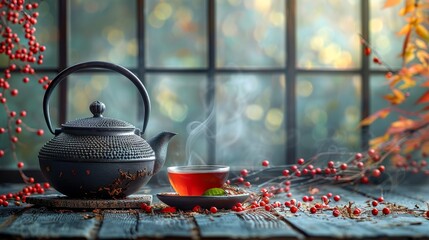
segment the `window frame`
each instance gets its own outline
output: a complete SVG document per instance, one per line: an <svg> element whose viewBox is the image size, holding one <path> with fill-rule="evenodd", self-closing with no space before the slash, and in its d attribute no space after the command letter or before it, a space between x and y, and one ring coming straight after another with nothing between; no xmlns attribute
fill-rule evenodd
<svg viewBox="0 0 429 240"><path fill-rule="evenodd" d="M145 0L134 0L137 4L137 25L138 51L137 68L128 68L139 77L145 85L147 74L160 74L164 73L183 74L206 74L208 92L205 100L209 104L215 101L215 86L217 74L234 74L253 73L270 74L275 73L284 75L286 80L285 105L285 131L287 138L284 164L294 163L297 156L296 145L297 139L294 133L296 126L296 95L295 91L297 75L305 73L314 74L355 74L361 77L361 119L370 115L370 75L385 75L386 71L371 68L369 59L361 50L361 63L359 68L344 70L318 69L304 69L296 66L296 38L297 34L296 23L296 16L297 0L285 0L285 19L285 63L284 67L268 68L237 69L229 68L216 68L216 0L207 0L207 43L208 51L207 68L162 68L146 67L146 55L145 48L146 44L145 13ZM69 28L69 2L65 0L58 0L58 33L59 37L58 52L58 63L57 68L47 68L42 66L35 68L40 73L58 73L69 66L68 62ZM361 0L360 5L361 36L370 42L370 33L369 26L370 12L369 0ZM67 81L63 81L59 87L58 122L65 122L67 118ZM0 169L0 182L23 182L15 170L8 170ZM216 154L216 141L210 141L208 145L208 164L215 164ZM369 127L365 126L361 130L361 147L364 149L368 147L369 137ZM39 179L44 179L39 169L30 169L25 171L27 175L31 175ZM216 122L209 127L212 132L216 132ZM85 70L84 72L95 72L99 70Z"/></svg>

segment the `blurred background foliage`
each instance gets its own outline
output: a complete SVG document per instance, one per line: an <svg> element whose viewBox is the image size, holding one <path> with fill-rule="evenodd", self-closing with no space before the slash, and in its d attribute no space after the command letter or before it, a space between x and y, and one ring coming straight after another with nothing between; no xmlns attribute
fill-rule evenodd
<svg viewBox="0 0 429 240"><path fill-rule="evenodd" d="M364 23L369 26L369 38L374 48L394 67L400 66L398 55L402 40L394 34L403 23L396 15L397 9L382 9L384 0L369 0L369 19L362 19L361 0L296 0L295 19L295 32L287 32L287 0L215 0L213 47L209 45L208 1L190 0L144 0L144 23L138 22L137 0L68 0L67 49L67 65L92 60L107 61L122 65L139 73L147 88L152 102L152 112L146 136L150 137L163 130L180 133L171 143L167 165L207 163L210 144L216 143L216 162L236 166L252 166L267 158L275 166L286 162L287 144L292 144L297 150L297 157L308 158L321 151L355 151L361 149L361 132L358 127L362 114L362 81L370 81L371 110L386 104L380 97L384 87L384 73L378 65L370 64L368 79L362 79L363 58L360 37ZM104 101L107 107L105 115L130 122L140 129L141 123L139 108L140 98L130 82L114 73L87 72L73 74L68 83L67 120L89 116L88 105L95 100ZM59 9L57 0L46 0L41 2L37 36L47 47L44 66L51 76L58 74L60 57L59 52ZM22 101L15 102L31 112L31 124L46 129L43 118L41 102L43 91L23 95ZM25 140L19 150L20 158L31 167L37 167L37 154L42 144L52 137L46 130L45 137ZM286 76L286 68L293 68L297 75L295 80L296 116L286 115L289 103L285 101L288 87ZM296 66L289 66L286 51L289 37L296 39ZM296 129L286 136L286 118L296 118ZM12 168L16 165L6 156L0 163L2 168ZM54 102L52 107L54 122L58 127L58 105ZM138 29L143 23L145 39L139 39ZM139 62L139 46L144 46L144 60ZM387 126L387 122L370 130L376 132ZM0 148L7 148L7 140L1 137ZM216 74L213 79L208 78L208 67ZM217 131L213 133L208 129L214 125ZM210 67L210 57L214 57L214 65ZM295 142L287 142L292 136L297 138ZM214 49L214 56L209 56L210 48Z"/></svg>

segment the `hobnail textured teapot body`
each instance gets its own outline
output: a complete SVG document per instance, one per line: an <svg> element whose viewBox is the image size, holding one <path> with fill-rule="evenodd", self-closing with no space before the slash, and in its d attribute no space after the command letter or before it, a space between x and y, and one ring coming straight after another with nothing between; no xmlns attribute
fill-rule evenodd
<svg viewBox="0 0 429 240"><path fill-rule="evenodd" d="M165 161L168 143L175 134L167 132L162 133L148 141L141 137L146 128L150 109L150 102L146 90L137 77L125 68L107 62L88 62L75 65L61 72L51 83L45 94L43 106L46 121L49 129L55 136L43 146L39 153L39 162L42 172L55 189L69 197L88 198L123 198L133 193L148 182L153 175L157 173ZM144 123L141 131L125 121L103 117L106 106L98 101L93 102L89 108L94 116L76 120L62 124L61 128L53 130L49 115L49 101L50 95L57 84L66 76L83 68L106 68L121 73L130 79L138 89L142 96L144 104Z"/></svg>

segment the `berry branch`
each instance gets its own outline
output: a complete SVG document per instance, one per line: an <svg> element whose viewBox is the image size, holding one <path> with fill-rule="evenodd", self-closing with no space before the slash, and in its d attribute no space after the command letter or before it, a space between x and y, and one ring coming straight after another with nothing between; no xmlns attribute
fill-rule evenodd
<svg viewBox="0 0 429 240"><path fill-rule="evenodd" d="M9 142L9 149L0 149L0 158L4 157L6 152L9 151L12 158L16 161L20 175L25 183L29 184L34 183L34 178L26 176L23 171L24 163L19 161L16 153L18 146L20 140L18 136L24 131L33 132L39 136L44 134L43 129L36 129L29 126L24 121L27 116L26 109L20 109L16 110L9 107L8 103L16 98L29 96L20 96L19 92L17 79L14 75L23 76L21 81L25 84L30 83L31 79L39 78L39 82L46 91L50 81L47 76L38 77L33 65L42 65L44 57L43 53L47 48L39 43L35 34L39 13L37 10L39 6L39 2L31 2L23 0L1 0L0 5L0 56L4 59L2 64L6 66L2 69L3 77L0 77L0 102L3 106L6 120L6 126L0 127L0 136L5 134ZM20 39L24 35L24 40Z"/></svg>

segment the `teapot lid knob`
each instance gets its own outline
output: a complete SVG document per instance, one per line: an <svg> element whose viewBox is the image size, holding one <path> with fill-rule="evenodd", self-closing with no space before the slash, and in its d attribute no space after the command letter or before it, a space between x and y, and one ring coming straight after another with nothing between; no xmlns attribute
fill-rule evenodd
<svg viewBox="0 0 429 240"><path fill-rule="evenodd" d="M95 101L90 104L89 108L91 112L94 116L95 117L103 117L102 114L104 111L106 107L105 104L99 101Z"/></svg>

